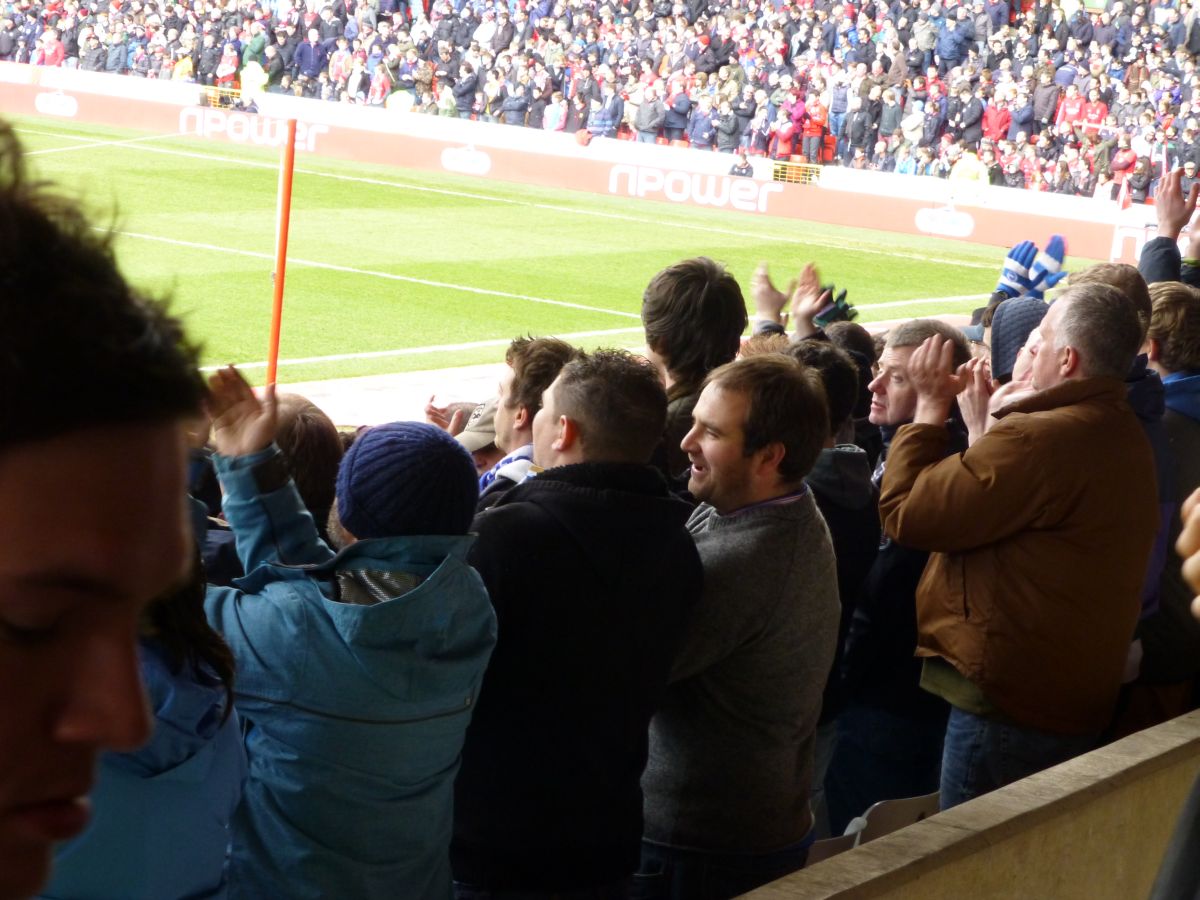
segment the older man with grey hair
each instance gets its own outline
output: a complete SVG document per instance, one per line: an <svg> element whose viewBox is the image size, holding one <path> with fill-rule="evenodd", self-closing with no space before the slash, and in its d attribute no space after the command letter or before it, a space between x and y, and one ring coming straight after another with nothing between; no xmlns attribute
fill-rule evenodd
<svg viewBox="0 0 1200 900"><path fill-rule="evenodd" d="M945 809L1089 750L1111 717L1138 612L1141 587L1158 523L1154 462L1149 444L1126 398L1123 380L1139 348L1140 328L1135 311L1121 293L1108 285L1088 284L1070 289L1053 305L1039 327L1032 365L1032 390L994 411L995 424L964 453L944 457L947 413L957 394L965 390L988 393L978 362L952 370L950 347L935 335L913 354L908 370L918 396L914 421L896 433L882 485L880 508L885 533L904 544L933 551L917 593L918 655L925 659L921 685L952 704L943 753L941 803Z"/></svg>

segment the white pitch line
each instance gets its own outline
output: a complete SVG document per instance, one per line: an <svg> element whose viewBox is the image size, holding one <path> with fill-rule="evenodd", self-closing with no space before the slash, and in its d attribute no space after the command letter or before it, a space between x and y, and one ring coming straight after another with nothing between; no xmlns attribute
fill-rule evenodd
<svg viewBox="0 0 1200 900"><path fill-rule="evenodd" d="M92 142L63 147L53 148L26 152L24 156L35 156L100 147L127 146L153 140L161 140L167 138L178 137L174 134L159 134L129 139ZM64 135L60 135L67 139L76 139Z"/></svg>
<svg viewBox="0 0 1200 900"><path fill-rule="evenodd" d="M851 247L845 242L824 241L814 238L797 238L703 225L675 220L665 220L592 210L562 205L518 200L480 193L435 188L411 183L355 176L298 168L296 173L315 177L452 196L551 211L651 225L665 225L705 233L846 251L855 250L896 258L910 259L928 263L982 269L995 269L995 264L943 258L885 249L875 245L861 244ZM131 149L250 167L277 170L278 164L150 146L136 146ZM62 150L75 148L56 148Z"/></svg>
<svg viewBox="0 0 1200 900"><path fill-rule="evenodd" d="M921 298L866 304L854 304L855 309L861 310L900 307L938 302L945 303L962 302L970 300L985 299L991 295L985 294L972 294L941 297Z"/></svg>
<svg viewBox="0 0 1200 900"><path fill-rule="evenodd" d="M499 338L473 342L400 348L387 350L337 354L279 360L277 364L283 366L397 357L505 346L510 343L510 338ZM982 298L987 295L963 295L943 298L919 298L858 306L855 309L870 309L942 302L951 302ZM636 333L642 333L642 327L594 330L554 335L546 335L569 341L584 338ZM268 366L266 360L232 364L241 369L262 369ZM908 319L898 319L866 322L868 326L895 324ZM209 372L224 368L223 364L203 367L201 371Z"/></svg>
<svg viewBox="0 0 1200 900"><path fill-rule="evenodd" d="M300 358L282 359L278 361L278 366L291 366L305 364L395 357L506 346L511 342L511 338L503 338L464 343L423 346L379 351L372 351ZM585 331L556 335L546 335L569 341L577 339L634 333L641 333L643 328L639 327ZM259 369L266 368L268 363L264 361L233 364L239 369ZM201 371L215 371L225 366L202 366Z"/></svg>
<svg viewBox="0 0 1200 900"><path fill-rule="evenodd" d="M461 292L520 300L559 307L606 314L640 320L640 314L534 296L425 279L310 260L301 259L288 256L288 264L358 275L367 276ZM119 236L211 251L227 253L274 262L273 254L133 232L117 231Z"/></svg>

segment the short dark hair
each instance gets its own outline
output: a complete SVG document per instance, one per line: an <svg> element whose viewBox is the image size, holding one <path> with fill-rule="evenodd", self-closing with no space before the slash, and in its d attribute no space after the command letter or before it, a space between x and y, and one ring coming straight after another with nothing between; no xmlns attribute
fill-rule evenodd
<svg viewBox="0 0 1200 900"><path fill-rule="evenodd" d="M853 414L859 394L859 377L858 368L849 354L830 343L816 340L804 340L790 346L789 353L819 374L826 394L829 419L829 436L834 436Z"/></svg>
<svg viewBox="0 0 1200 900"><path fill-rule="evenodd" d="M1160 346L1160 364L1169 373L1200 370L1200 290L1178 282L1160 282L1150 286L1153 308L1148 337L1158 342Z"/></svg>
<svg viewBox="0 0 1200 900"><path fill-rule="evenodd" d="M955 368L968 362L972 356L966 338L960 330L938 319L923 318L906 321L887 332L886 348L899 348L918 347L927 339L935 335L939 335L953 344L953 364Z"/></svg>
<svg viewBox="0 0 1200 900"><path fill-rule="evenodd" d="M824 330L831 343L843 350L859 353L870 366L877 360L875 341L870 332L857 322L845 321L839 321L826 326Z"/></svg>
<svg viewBox="0 0 1200 900"><path fill-rule="evenodd" d="M528 336L515 338L508 347L505 359L514 371L512 387L505 405L511 409L524 407L534 414L541 408L543 393L555 379L564 365L579 354L579 350L564 341L554 338L535 338Z"/></svg>
<svg viewBox="0 0 1200 900"><path fill-rule="evenodd" d="M1146 281L1135 266L1124 263L1099 263L1085 269L1071 273L1067 281L1068 287L1090 284L1104 284L1115 288L1121 292L1132 305L1139 321L1141 340L1145 338L1152 315L1152 303Z"/></svg>
<svg viewBox="0 0 1200 900"><path fill-rule="evenodd" d="M587 353L580 353L563 367L558 377L555 400L558 411L576 422L585 458L589 461L648 463L662 438L667 417L667 395L657 372L650 363L625 351L606 349Z"/></svg>
<svg viewBox="0 0 1200 900"><path fill-rule="evenodd" d="M783 354L762 354L733 362L720 367L709 374L704 385L714 385L725 391L743 393L748 399L747 419L743 426L744 453L747 457L774 442L782 443L785 453L777 471L785 484L799 485L812 469L828 434L829 414L825 391L818 374L797 359Z"/></svg>
<svg viewBox="0 0 1200 900"><path fill-rule="evenodd" d="M44 183L30 181L24 172L20 144L10 127L0 123L0 384L0 448L103 425L168 423L198 412L207 390L196 366L197 349L186 341L181 324L161 305L132 288L117 269L110 233L97 231L75 204L51 193Z"/></svg>
<svg viewBox="0 0 1200 900"><path fill-rule="evenodd" d="M672 399L696 393L711 370L735 358L748 321L744 298L736 279L721 265L705 256L679 262L659 272L652 278L644 292L641 315L648 347L663 358L672 376L673 385L669 395Z"/></svg>
<svg viewBox="0 0 1200 900"><path fill-rule="evenodd" d="M1129 372L1142 342L1142 334L1138 314L1125 293L1117 288L1101 282L1090 282L1070 288L1054 302L1066 304L1055 330L1055 349L1071 346L1079 355L1083 374L1092 377L1110 377L1123 380Z"/></svg>

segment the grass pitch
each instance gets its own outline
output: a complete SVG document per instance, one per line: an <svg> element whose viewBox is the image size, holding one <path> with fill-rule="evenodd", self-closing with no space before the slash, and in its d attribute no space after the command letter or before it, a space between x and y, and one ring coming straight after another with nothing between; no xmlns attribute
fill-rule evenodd
<svg viewBox="0 0 1200 900"><path fill-rule="evenodd" d="M726 264L746 290L758 261L767 260L779 285L810 260L818 261L823 280L845 288L864 322L939 313L968 312L993 288L1003 253L994 248L629 199L523 186L297 155L279 379L292 382L495 362L509 339L523 333L562 335L583 346L638 345L640 294L653 273L682 257L708 255ZM278 155L273 151L36 118L14 119L32 170L78 198L120 234L116 249L126 277L151 292L170 295L192 334L203 342L205 365L237 363L261 381L270 321Z"/></svg>

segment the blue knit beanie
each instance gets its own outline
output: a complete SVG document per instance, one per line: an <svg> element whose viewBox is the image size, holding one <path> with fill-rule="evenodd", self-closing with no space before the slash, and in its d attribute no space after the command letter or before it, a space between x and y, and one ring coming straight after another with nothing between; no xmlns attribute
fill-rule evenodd
<svg viewBox="0 0 1200 900"><path fill-rule="evenodd" d="M344 528L358 540L416 535L462 535L468 532L478 498L478 478L472 458L459 442L444 431L426 423L396 422L371 428L355 440L341 461L336 484L338 516Z"/></svg>
<svg viewBox="0 0 1200 900"><path fill-rule="evenodd" d="M1039 326L1049 307L1043 300L1031 297L1023 297L1004 301L996 307L991 324L991 367L994 378L1001 378L1011 375L1020 349L1024 346L1030 334Z"/></svg>

